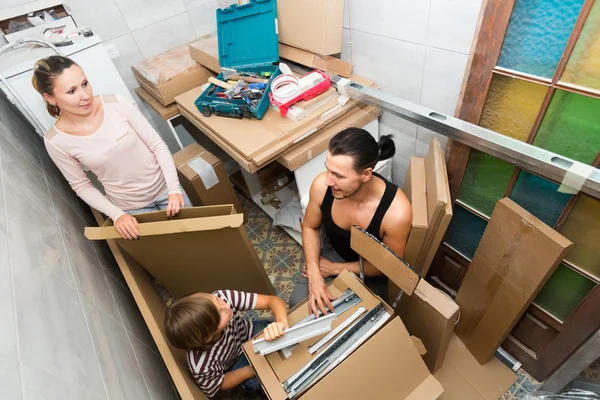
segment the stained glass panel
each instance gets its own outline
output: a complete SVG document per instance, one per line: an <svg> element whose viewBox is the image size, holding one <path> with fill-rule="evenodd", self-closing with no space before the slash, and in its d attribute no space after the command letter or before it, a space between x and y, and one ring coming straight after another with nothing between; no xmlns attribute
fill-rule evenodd
<svg viewBox="0 0 600 400"><path fill-rule="evenodd" d="M495 74L493 78L481 119L480 125L484 127L522 141L526 141L541 107L544 98L548 90L546 86L502 75Z"/></svg>
<svg viewBox="0 0 600 400"><path fill-rule="evenodd" d="M475 251L479 243L487 225L488 222L457 204L454 208L453 213L453 217L447 231L446 243L470 259L474 256Z"/></svg>
<svg viewBox="0 0 600 400"><path fill-rule="evenodd" d="M561 90L557 90L554 95L537 134L533 142L534 145L590 165L594 160L600 148L600 99L585 96Z"/></svg>
<svg viewBox="0 0 600 400"><path fill-rule="evenodd" d="M550 78L553 76L564 49L583 4L585 0L516 0L511 16L498 63L501 67L542 77Z"/></svg>

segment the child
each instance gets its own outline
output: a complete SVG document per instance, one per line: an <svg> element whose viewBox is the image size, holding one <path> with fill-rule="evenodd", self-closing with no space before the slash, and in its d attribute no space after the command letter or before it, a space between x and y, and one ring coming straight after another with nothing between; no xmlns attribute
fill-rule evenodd
<svg viewBox="0 0 600 400"><path fill-rule="evenodd" d="M176 300L167 310L165 317L165 330L167 338L173 346L187 351L187 361L192 375L202 391L209 397L213 397L219 390L228 390L240 385L247 391L261 390L261 386L255 376L255 372L242 353L242 344L264 329L264 338L269 341L280 337L288 326L286 305L279 297L249 293L232 290L219 290L211 294L197 293ZM271 320L248 321L241 318L236 312L253 309L260 310L269 309L273 312L276 323Z"/></svg>

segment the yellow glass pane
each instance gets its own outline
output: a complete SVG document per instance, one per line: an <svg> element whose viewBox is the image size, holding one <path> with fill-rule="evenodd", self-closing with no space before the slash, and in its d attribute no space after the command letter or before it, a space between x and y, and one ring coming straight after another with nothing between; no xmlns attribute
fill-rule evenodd
<svg viewBox="0 0 600 400"><path fill-rule="evenodd" d="M600 91L600 2L595 2L585 23L582 31L577 41L572 54L568 62L565 70L560 80L565 82Z"/></svg>
<svg viewBox="0 0 600 400"><path fill-rule="evenodd" d="M582 195L578 200L559 231L562 234L574 243L574 245L566 256L567 260L592 274L597 277L600 277L600 201L590 197Z"/></svg>
<svg viewBox="0 0 600 400"><path fill-rule="evenodd" d="M522 141L526 141L536 119L548 87L538 84L498 74L494 74L493 80L490 88L480 123L481 126Z"/></svg>

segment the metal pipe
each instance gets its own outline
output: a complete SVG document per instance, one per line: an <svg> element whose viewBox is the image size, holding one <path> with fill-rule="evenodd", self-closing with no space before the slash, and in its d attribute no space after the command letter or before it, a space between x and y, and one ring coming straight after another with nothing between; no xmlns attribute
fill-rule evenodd
<svg viewBox="0 0 600 400"><path fill-rule="evenodd" d="M519 167L558 182L562 182L569 168L577 162L560 155L517 140L453 117L444 115L422 106L370 87L366 87L354 82L343 84L343 91L354 100L366 103L424 127ZM593 170L579 190L596 198L600 198L600 170L589 167ZM342 78L338 76L331 76L332 82L340 88Z"/></svg>
<svg viewBox="0 0 600 400"><path fill-rule="evenodd" d="M0 81L5 85L9 92L15 99L23 109L38 132L42 136L45 134L45 130L42 124L22 98L14 89L0 70ZM29 43L34 43L50 48L55 51L57 55L63 56L63 54L57 47L46 41L38 39L28 38L18 40L14 43L8 44L0 48L0 56L7 51L8 51Z"/></svg>

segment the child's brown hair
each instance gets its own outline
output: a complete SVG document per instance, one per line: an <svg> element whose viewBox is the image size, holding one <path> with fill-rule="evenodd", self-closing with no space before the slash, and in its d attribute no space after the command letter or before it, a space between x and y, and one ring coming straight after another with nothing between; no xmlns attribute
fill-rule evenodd
<svg viewBox="0 0 600 400"><path fill-rule="evenodd" d="M220 321L220 313L212 299L213 295L202 293L197 293L179 299L173 302L171 306L166 311L164 324L166 336L169 341L174 347L186 350L198 349L203 351L209 349L212 343L211 338L217 331Z"/></svg>

